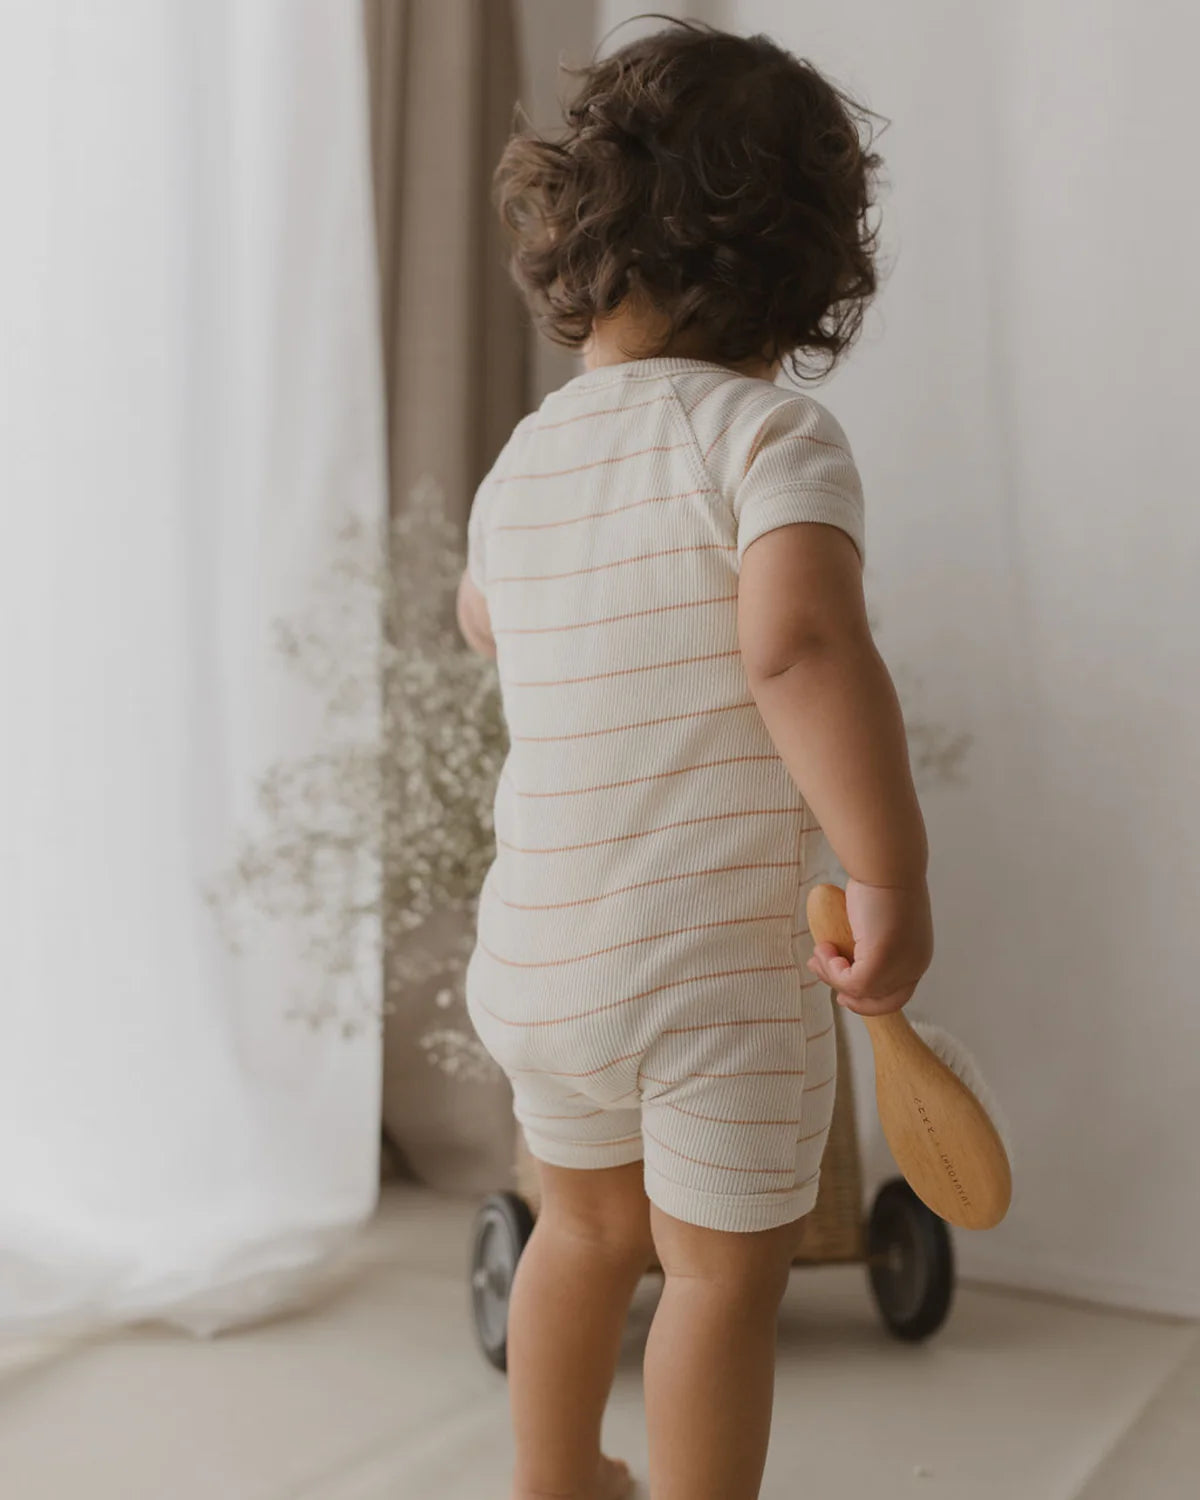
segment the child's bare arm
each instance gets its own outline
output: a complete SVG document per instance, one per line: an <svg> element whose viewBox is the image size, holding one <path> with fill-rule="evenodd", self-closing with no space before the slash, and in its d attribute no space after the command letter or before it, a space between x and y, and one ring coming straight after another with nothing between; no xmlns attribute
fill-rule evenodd
<svg viewBox="0 0 1200 1500"><path fill-rule="evenodd" d="M927 847L925 829L912 780L901 712L889 674L871 638L862 591L860 559L850 538L835 526L800 523L770 531L749 545L743 558L739 588L739 637L751 691L781 756L850 878L846 899L857 945L852 966L821 947L812 965L854 1008L870 1015L896 1009L906 1003L931 958L932 938L926 883Z"/></svg>
<svg viewBox="0 0 1200 1500"><path fill-rule="evenodd" d="M457 616L460 629L467 642L474 650L487 657L495 660L497 652L485 596L475 584L468 573L464 572L459 586L457 598Z"/></svg>

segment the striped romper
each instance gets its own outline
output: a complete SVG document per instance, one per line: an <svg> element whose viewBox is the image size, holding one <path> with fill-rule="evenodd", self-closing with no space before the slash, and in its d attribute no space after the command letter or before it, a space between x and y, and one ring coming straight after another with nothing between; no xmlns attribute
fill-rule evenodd
<svg viewBox="0 0 1200 1500"><path fill-rule="evenodd" d="M863 499L855 466L838 423L813 399L704 361L662 357L599 368L573 379L519 425L477 494L470 525L470 574L489 604L511 745L495 802L497 854L481 895L477 944L466 980L469 1014L482 1042L513 1082L516 1115L535 1157L566 1168L604 1168L643 1159L647 1194L663 1211L692 1224L728 1231L757 1231L792 1221L812 1209L835 1090L835 1045L829 992L807 972L803 895L825 867L825 846L754 705L738 648L736 604L740 555L760 535L793 522L823 522L846 530L862 553Z"/></svg>

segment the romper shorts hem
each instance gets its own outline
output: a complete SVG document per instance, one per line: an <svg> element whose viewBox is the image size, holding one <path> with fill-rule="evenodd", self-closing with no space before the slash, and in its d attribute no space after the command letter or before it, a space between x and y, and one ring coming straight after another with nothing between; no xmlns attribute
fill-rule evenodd
<svg viewBox="0 0 1200 1500"><path fill-rule="evenodd" d="M628 1165L643 1158L643 1144L640 1132L633 1138L607 1142L587 1143L559 1141L534 1132L522 1123L521 1128L529 1151L538 1160L548 1165L575 1170L593 1170Z"/></svg>
<svg viewBox="0 0 1200 1500"><path fill-rule="evenodd" d="M645 1171L645 1192L652 1203L669 1216L696 1227L726 1232L747 1233L773 1229L798 1220L812 1211L818 1195L819 1173L790 1190L755 1193L712 1193L676 1182L647 1164ZM548 1165L574 1170L595 1170L626 1165L644 1159L642 1135L612 1142L584 1143L558 1141L531 1131L522 1124L527 1148L536 1159Z"/></svg>
<svg viewBox="0 0 1200 1500"><path fill-rule="evenodd" d="M817 1199L820 1173L791 1190L751 1194L721 1194L707 1192L675 1182L648 1166L646 1173L647 1196L660 1210L681 1221L698 1227L725 1232L746 1233L773 1229L800 1219L812 1211Z"/></svg>

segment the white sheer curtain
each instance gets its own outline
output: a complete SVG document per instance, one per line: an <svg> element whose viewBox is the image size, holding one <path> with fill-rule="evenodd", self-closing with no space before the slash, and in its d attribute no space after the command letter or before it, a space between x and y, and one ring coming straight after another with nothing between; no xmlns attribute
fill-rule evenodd
<svg viewBox="0 0 1200 1500"><path fill-rule="evenodd" d="M347 517L377 523L385 490L360 8L339 0L211 0L192 5L49 0L0 12L2 409L0 440L5 887L0 958L0 1327L10 1330L161 1314L204 1330L275 1306L372 1211L377 1175L379 1056L368 862L352 846L363 808L316 807L373 733L373 693L347 698L339 672L366 671L374 612L362 580L346 582ZM304 899L323 880L350 913L335 962ZM240 955L231 950L206 893L216 887L245 908ZM299 658L279 650L276 622L289 622ZM256 790L273 767L273 802Z"/></svg>

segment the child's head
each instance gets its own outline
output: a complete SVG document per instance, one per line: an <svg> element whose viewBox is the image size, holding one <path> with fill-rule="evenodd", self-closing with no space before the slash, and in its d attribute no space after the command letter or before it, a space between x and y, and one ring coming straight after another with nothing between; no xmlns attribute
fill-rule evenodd
<svg viewBox="0 0 1200 1500"><path fill-rule="evenodd" d="M582 87L566 113L566 130L556 142L523 133L510 140L496 172L498 203L514 239L513 273L549 337L572 348L585 344L596 321L633 309L645 310L662 333L655 347L638 353L680 353L733 365L793 358L796 369L830 366L855 337L875 286L875 231L869 215L878 160L860 134L868 114L811 67L762 36L742 38L688 22L638 40L581 72Z"/></svg>

